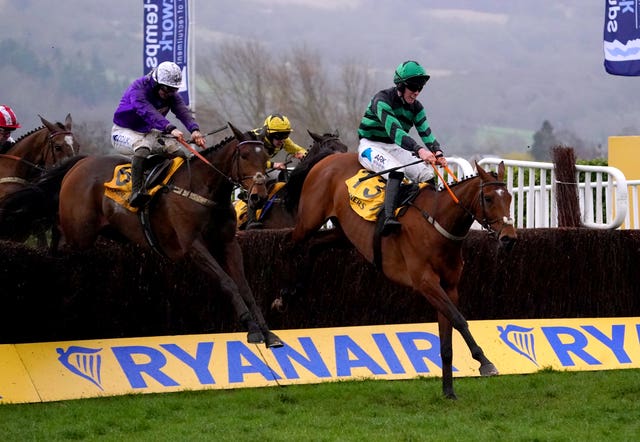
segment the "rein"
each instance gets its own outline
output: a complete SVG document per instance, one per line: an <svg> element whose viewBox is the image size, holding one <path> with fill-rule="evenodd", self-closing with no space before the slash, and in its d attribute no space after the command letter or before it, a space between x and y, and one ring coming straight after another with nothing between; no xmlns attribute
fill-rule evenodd
<svg viewBox="0 0 640 442"><path fill-rule="evenodd" d="M470 209L460 204L459 200L451 190L448 185L445 185L453 201L467 213L472 219L476 221L486 230L489 236L497 238L500 232L505 225L513 225L513 219L505 217L501 220L496 219L492 220L488 220L486 216L486 211L484 199L484 186L495 186L506 187L506 183L499 181L493 181L491 182L481 183L479 196L482 209L482 219L478 219ZM461 236L454 235L450 233L441 225L427 212L411 203L410 205L417 209L422 215L428 223L432 224L439 233L446 238L453 241L461 241L465 239L468 234ZM491 226L499 221L502 221L503 226L498 232ZM447 183L442 178L442 176L438 173L443 183Z"/></svg>
<svg viewBox="0 0 640 442"><path fill-rule="evenodd" d="M253 176L239 176L240 168L239 148L246 144L264 145L263 141L253 140L240 141L235 147L232 160L233 164L233 169L236 170L236 178L226 174L219 169L181 138L177 140L201 160L224 178L235 187L244 187L242 183L247 180L252 179L252 183L247 190L251 191L251 188L257 185L264 185L266 182L266 175L259 173ZM171 184L166 186L171 191L179 195L192 200L207 207L212 207L216 205L215 202L189 190Z"/></svg>
<svg viewBox="0 0 640 442"><path fill-rule="evenodd" d="M46 149L42 161L42 165L46 164L49 154L54 160L52 166L57 164L55 157L55 151L56 147L54 143L54 138L60 135L73 135L72 131L63 130L65 131L60 131L52 132L50 131L47 137L48 145L48 149ZM71 147L71 151L73 155L77 155L72 145ZM43 171L46 170L42 167L37 167Z"/></svg>
<svg viewBox="0 0 640 442"><path fill-rule="evenodd" d="M20 162L22 162L30 166L43 172L46 170L41 166L37 164L30 161L24 159L24 158L9 154L0 154L0 158L5 158L14 160Z"/></svg>
<svg viewBox="0 0 640 442"><path fill-rule="evenodd" d="M55 132L50 132L47 136L47 148L44 155L39 163L35 163L19 156L8 154L0 154L0 158L5 158L14 160L25 164L43 173L46 169L44 166L50 154L55 159L55 146L53 140L57 135L72 135L72 131L59 131ZM19 177L7 177L0 179L0 184L5 183L10 183L27 184L29 181ZM55 166L56 161L52 162ZM74 154L76 153L72 150Z"/></svg>

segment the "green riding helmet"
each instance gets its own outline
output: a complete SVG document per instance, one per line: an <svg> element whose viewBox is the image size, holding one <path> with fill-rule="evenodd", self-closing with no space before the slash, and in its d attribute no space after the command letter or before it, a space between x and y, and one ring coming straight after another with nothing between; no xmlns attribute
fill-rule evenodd
<svg viewBox="0 0 640 442"><path fill-rule="evenodd" d="M423 86L428 81L430 77L422 66L415 61L409 60L402 63L396 68L393 81L397 85L405 85L408 83L417 84Z"/></svg>

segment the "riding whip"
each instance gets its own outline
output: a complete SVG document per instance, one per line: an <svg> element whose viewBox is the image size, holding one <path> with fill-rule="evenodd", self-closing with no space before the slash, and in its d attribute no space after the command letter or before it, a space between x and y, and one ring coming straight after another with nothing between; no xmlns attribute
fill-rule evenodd
<svg viewBox="0 0 640 442"><path fill-rule="evenodd" d="M374 173L371 173L363 177L358 180L360 182L379 176L392 171L398 170L398 169L417 164L423 161L422 159L419 159L415 161L405 165L398 166Z"/></svg>

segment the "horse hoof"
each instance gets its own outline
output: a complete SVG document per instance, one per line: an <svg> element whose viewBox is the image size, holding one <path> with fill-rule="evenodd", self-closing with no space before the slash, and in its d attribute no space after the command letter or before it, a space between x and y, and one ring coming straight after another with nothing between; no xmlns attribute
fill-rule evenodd
<svg viewBox="0 0 640 442"><path fill-rule="evenodd" d="M265 344L267 348L279 348L284 346L284 344L277 335L276 335L270 331L269 330L266 334Z"/></svg>
<svg viewBox="0 0 640 442"><path fill-rule="evenodd" d="M265 338L262 332L260 331L249 331L247 335L247 342L251 344L259 344L265 342Z"/></svg>
<svg viewBox="0 0 640 442"><path fill-rule="evenodd" d="M493 363L490 363L482 365L481 364L480 371L481 376L495 376L499 374L499 373L497 369Z"/></svg>

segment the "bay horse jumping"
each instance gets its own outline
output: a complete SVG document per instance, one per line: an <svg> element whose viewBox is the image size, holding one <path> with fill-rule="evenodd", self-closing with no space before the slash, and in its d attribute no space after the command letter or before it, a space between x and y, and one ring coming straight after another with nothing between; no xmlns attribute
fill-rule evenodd
<svg viewBox="0 0 640 442"><path fill-rule="evenodd" d="M456 399L452 374L452 326L462 335L472 355L480 364L480 375L485 376L497 375L498 371L476 342L469 329L467 321L458 309L459 301L458 287L463 269L462 242L475 220L509 249L517 238L510 214L511 197L504 182L504 163L499 164L498 173L486 172L476 163L477 175L463 179L449 186L450 191L438 190L431 186L422 187L400 216L401 232L381 238L375 222L365 220L350 207L349 190L344 182L362 169L355 153L342 153L329 156L317 163L309 173L304 183L300 197L297 222L291 233L292 242L299 247L306 244L306 256L300 261L294 272L298 277L297 284L282 292L294 294L301 288L313 266L309 259L330 244L351 244L370 262L374 263L390 280L414 290L426 298L437 311L442 365L442 381L443 393L447 398ZM331 220L336 228L328 230L318 230L327 220ZM278 307L283 299L275 299L274 307Z"/></svg>
<svg viewBox="0 0 640 442"><path fill-rule="evenodd" d="M118 166L131 164L129 158L119 155L92 155L75 157L50 170L34 185L19 192L13 197L0 203L0 227L16 222L26 224L39 217L51 217L51 211L58 209L59 225L66 247L82 250L91 247L100 235L108 236L113 231L131 242L158 251L173 261L188 259L208 276L230 300L241 323L248 331L248 343L264 343L268 348L280 347L284 344L268 327L246 279L241 248L236 237L236 219L230 196L235 186L242 186L251 195L249 201L261 204L267 195L265 173L265 167L268 157L262 142L253 140L229 123L234 134L217 145L204 150L185 162L181 159L174 160L175 170L145 208L133 211L105 194L105 183L119 180L129 182L131 173L113 171ZM42 207L47 207L46 202L59 199L59 204L44 213ZM145 217L148 230L143 226L141 217ZM153 245L148 237L155 239Z"/></svg>
<svg viewBox="0 0 640 442"><path fill-rule="evenodd" d="M328 132L321 135L311 131L307 131L313 141L305 156L287 176L286 181L274 183L276 190L270 193L270 197L261 209L258 219L264 229L273 229L290 228L294 226L298 202L303 183L311 168L319 161L329 155L336 153L344 153L348 151L348 146L341 141L337 132L335 133ZM244 230L247 222L238 224L239 230Z"/></svg>
<svg viewBox="0 0 640 442"><path fill-rule="evenodd" d="M36 128L21 136L11 148L4 153L0 154L0 197L13 192L21 188L26 184L41 175L44 170L48 169L62 160L79 154L79 145L72 132L72 120L71 115L67 114L64 125L60 122L52 123L40 116L43 126Z"/></svg>

